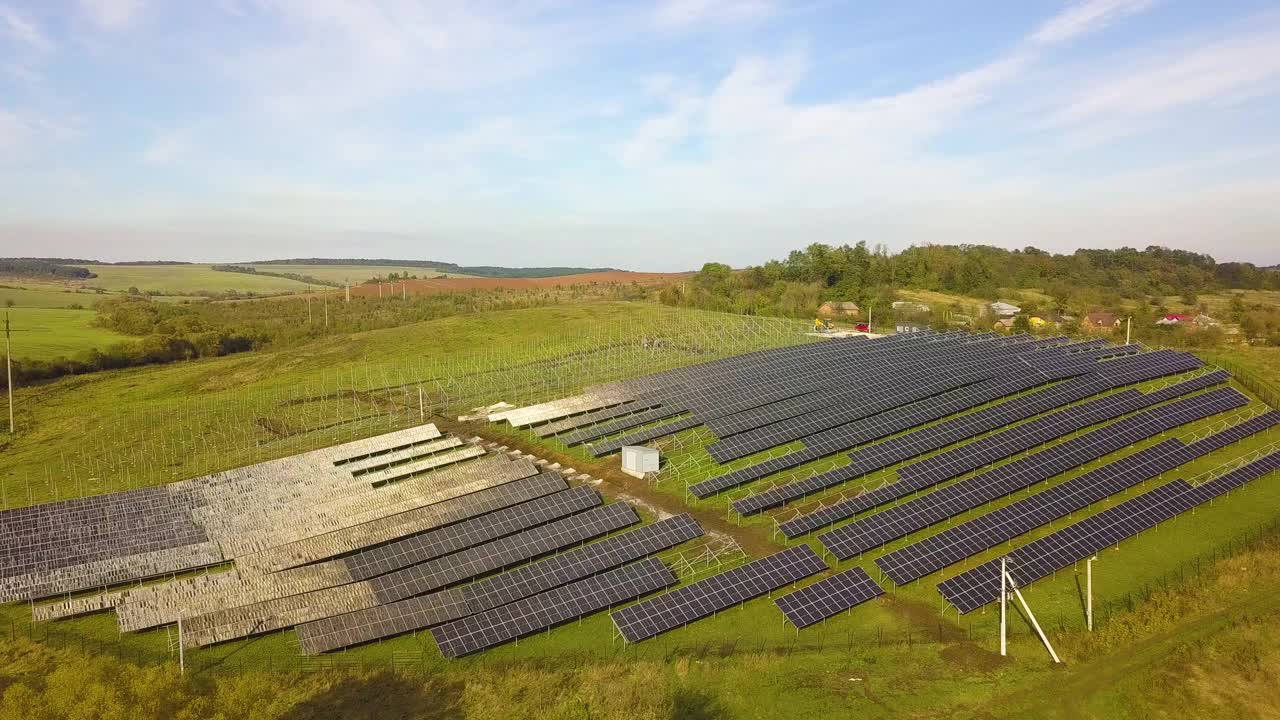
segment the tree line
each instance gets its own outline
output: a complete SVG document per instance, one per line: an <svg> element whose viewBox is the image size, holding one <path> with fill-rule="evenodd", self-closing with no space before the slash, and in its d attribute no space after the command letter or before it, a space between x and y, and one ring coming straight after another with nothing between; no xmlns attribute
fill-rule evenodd
<svg viewBox="0 0 1280 720"><path fill-rule="evenodd" d="M227 264L217 264L210 267L215 271L276 277L314 285L332 287L341 287L341 283L319 279L309 275L287 272L266 271L250 266Z"/></svg>
<svg viewBox="0 0 1280 720"><path fill-rule="evenodd" d="M80 280L93 278L97 275L86 268L73 266L50 260L27 258L2 258L0 262L0 274L37 278L47 278L65 280Z"/></svg>
<svg viewBox="0 0 1280 720"><path fill-rule="evenodd" d="M1003 288L1039 288L1052 299L1055 311L1117 306L1123 300L1138 300L1175 295L1194 305L1198 294L1230 289L1280 289L1280 272L1244 262L1218 263L1209 255L1160 247L1080 250L1070 254L1054 254L1032 247L1014 250L978 245L917 245L892 255L883 245L872 248L861 242L835 247L817 242L784 258L737 271L722 263L708 263L688 281L667 286L659 297L664 303L733 312L803 317L812 314L821 302L829 300L853 301L862 306L886 307L901 289L930 290L988 300L998 300Z"/></svg>

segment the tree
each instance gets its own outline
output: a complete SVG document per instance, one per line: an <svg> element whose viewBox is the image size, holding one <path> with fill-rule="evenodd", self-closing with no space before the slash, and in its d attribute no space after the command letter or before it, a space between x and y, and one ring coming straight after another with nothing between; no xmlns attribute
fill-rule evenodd
<svg viewBox="0 0 1280 720"><path fill-rule="evenodd" d="M1013 332L1030 333L1032 329L1028 316L1024 314L1020 314L1014 318L1013 327L1012 326Z"/></svg>

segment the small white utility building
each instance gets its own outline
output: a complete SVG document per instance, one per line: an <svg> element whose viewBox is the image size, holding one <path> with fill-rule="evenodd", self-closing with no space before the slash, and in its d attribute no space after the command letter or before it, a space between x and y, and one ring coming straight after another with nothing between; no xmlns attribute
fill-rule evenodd
<svg viewBox="0 0 1280 720"><path fill-rule="evenodd" d="M658 472L660 464L660 455L659 450L643 446L623 446L621 450L622 456L622 471L637 478L643 478L647 473Z"/></svg>

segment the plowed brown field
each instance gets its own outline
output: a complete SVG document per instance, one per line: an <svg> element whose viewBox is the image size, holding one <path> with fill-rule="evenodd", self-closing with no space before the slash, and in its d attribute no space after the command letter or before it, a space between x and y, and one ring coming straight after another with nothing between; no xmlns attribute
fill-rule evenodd
<svg viewBox="0 0 1280 720"><path fill-rule="evenodd" d="M401 294L401 285L408 294L436 294L462 292L474 290L565 288L575 285L596 285L614 283L636 283L651 285L689 277L693 273L650 273L617 271L619 272L589 273L541 278L459 278L412 280L390 283L382 283L381 294ZM355 286L351 288L352 295L367 297L378 297L380 292L378 284Z"/></svg>

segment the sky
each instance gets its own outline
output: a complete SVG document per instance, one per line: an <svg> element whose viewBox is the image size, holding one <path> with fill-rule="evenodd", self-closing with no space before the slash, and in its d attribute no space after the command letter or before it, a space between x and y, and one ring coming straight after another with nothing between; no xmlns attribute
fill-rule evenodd
<svg viewBox="0 0 1280 720"><path fill-rule="evenodd" d="M712 260L745 267L815 242L908 245L971 243L1069 252L1076 248L1164 245L1262 264L1280 264L1280 9L1273 2L1184 0L985 1L669 0L602 2L554 0L0 0L0 255L234 261L306 256L432 259L468 264L609 266L641 270L684 270Z"/></svg>

